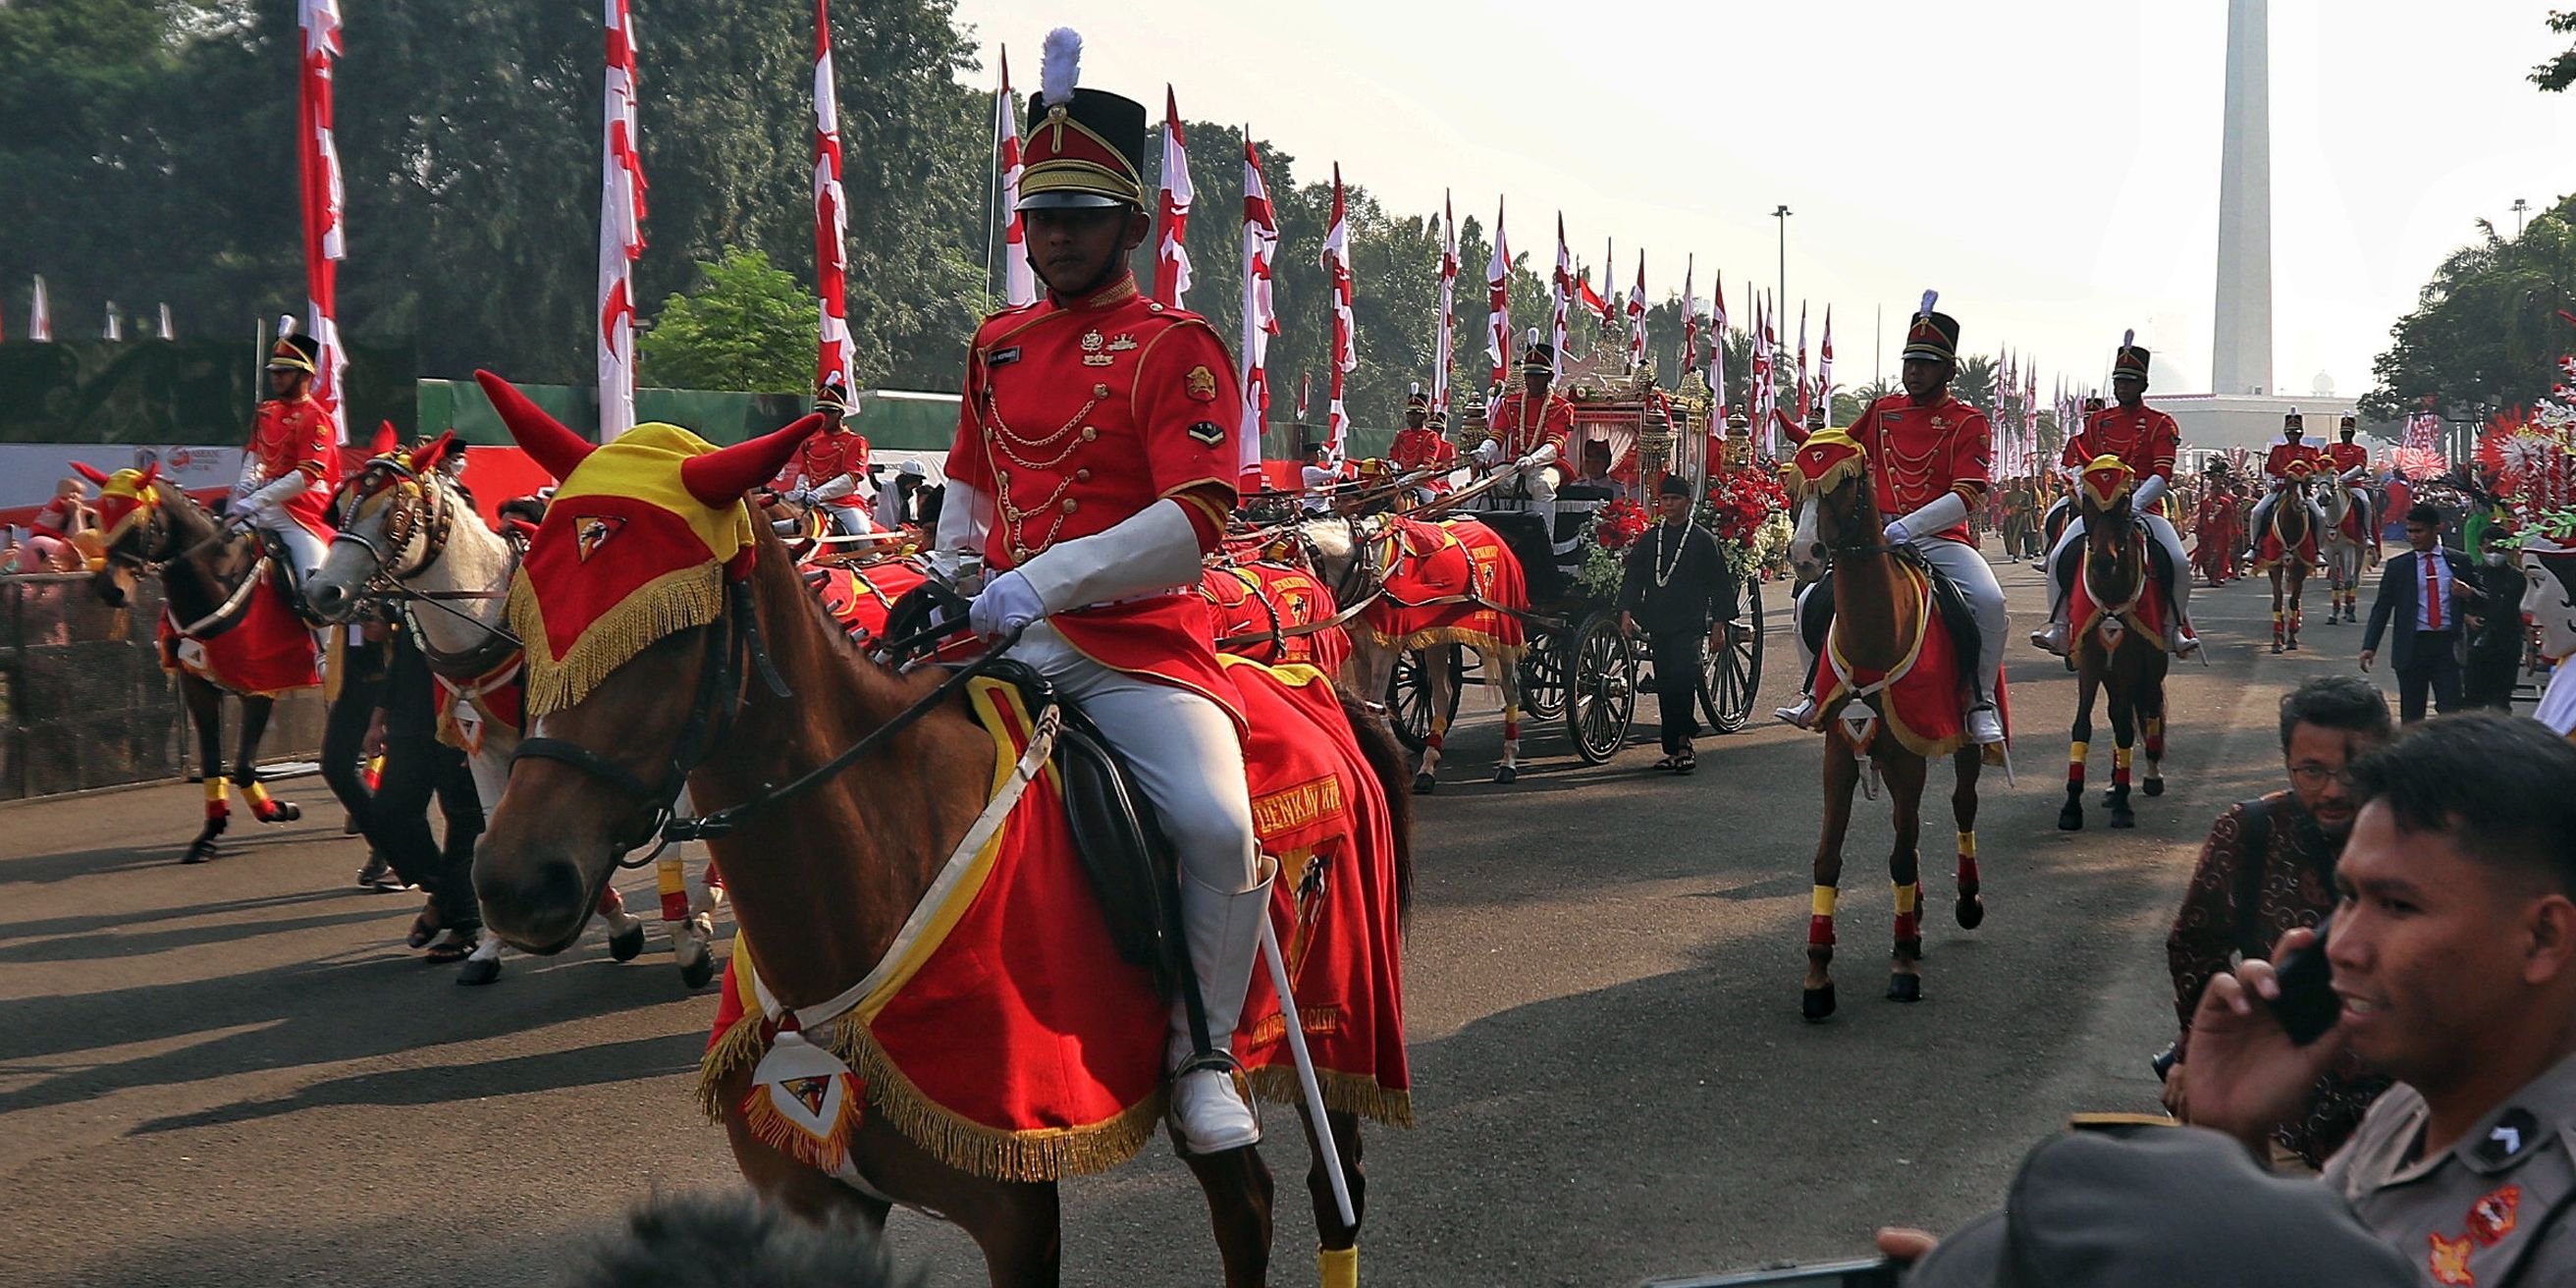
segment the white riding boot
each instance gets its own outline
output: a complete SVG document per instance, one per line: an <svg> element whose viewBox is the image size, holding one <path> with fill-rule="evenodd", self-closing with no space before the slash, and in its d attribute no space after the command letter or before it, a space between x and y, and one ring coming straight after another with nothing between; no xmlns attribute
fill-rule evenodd
<svg viewBox="0 0 2576 1288"><path fill-rule="evenodd" d="M1204 1009L1212 1053L1199 1057L1191 1034L1186 1001L1174 1003L1166 1064L1174 1072L1169 1106L1172 1124L1188 1153L1211 1154L1258 1143L1261 1128L1231 1050L1259 947L1261 920L1269 914L1272 876L1238 895L1210 887L1185 873L1181 881L1181 910L1188 950Z"/></svg>

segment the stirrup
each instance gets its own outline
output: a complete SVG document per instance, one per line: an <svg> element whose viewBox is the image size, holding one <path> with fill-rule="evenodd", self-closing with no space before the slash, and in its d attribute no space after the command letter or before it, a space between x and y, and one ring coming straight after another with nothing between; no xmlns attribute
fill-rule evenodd
<svg viewBox="0 0 2576 1288"><path fill-rule="evenodd" d="M1775 718L1796 728L1812 731L1815 727L1813 721L1816 711L1816 705L1813 696L1803 698L1796 706L1775 708L1773 714Z"/></svg>

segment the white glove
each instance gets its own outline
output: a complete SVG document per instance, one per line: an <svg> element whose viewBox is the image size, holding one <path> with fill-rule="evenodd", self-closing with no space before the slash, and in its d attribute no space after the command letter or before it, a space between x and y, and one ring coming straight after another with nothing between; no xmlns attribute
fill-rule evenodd
<svg viewBox="0 0 2576 1288"><path fill-rule="evenodd" d="M1901 546L1913 544L1913 537L1902 519L1887 522L1883 533L1885 541L1891 545Z"/></svg>
<svg viewBox="0 0 2576 1288"><path fill-rule="evenodd" d="M235 522L246 521L258 512L261 507L256 493L237 497L230 502L225 513L227 520Z"/></svg>
<svg viewBox="0 0 2576 1288"><path fill-rule="evenodd" d="M1535 455L1525 455L1516 459L1513 464L1513 468L1517 471L1526 471L1534 467L1536 460Z"/></svg>
<svg viewBox="0 0 2576 1288"><path fill-rule="evenodd" d="M1489 438L1477 446L1471 455L1473 460L1480 466L1489 468L1501 459L1501 447L1498 441Z"/></svg>
<svg viewBox="0 0 2576 1288"><path fill-rule="evenodd" d="M311 486L312 478L301 470L291 470L241 499L237 504L247 504L254 509L267 509L281 506L287 501L305 492Z"/></svg>
<svg viewBox="0 0 2576 1288"><path fill-rule="evenodd" d="M1195 586L1201 578L1203 547L1182 501L1165 497L1101 533L1060 542L1033 556L1021 567L1026 583L1051 611L1065 611L1175 587Z"/></svg>
<svg viewBox="0 0 2576 1288"><path fill-rule="evenodd" d="M923 558L933 575L952 589L963 593L973 590L981 572L981 556L970 552L950 550L932 549L923 553Z"/></svg>
<svg viewBox="0 0 2576 1288"><path fill-rule="evenodd" d="M1013 629L1034 623L1048 614L1037 589L1015 568L996 577L970 604L968 623L974 633L987 638L997 638Z"/></svg>
<svg viewBox="0 0 2576 1288"><path fill-rule="evenodd" d="M1967 499L1955 490L1948 492L1889 525L1889 541L1901 543L1913 540L1916 533L1938 533L1964 521L1968 513ZM1905 533L1901 538L1894 534Z"/></svg>

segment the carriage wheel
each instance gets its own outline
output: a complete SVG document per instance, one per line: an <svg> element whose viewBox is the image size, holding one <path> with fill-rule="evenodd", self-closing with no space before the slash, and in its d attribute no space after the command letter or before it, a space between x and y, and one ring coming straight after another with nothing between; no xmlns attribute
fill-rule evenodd
<svg viewBox="0 0 2576 1288"><path fill-rule="evenodd" d="M1704 718L1717 734L1737 733L1749 720L1762 673L1765 629L1761 582L1758 577L1747 578L1745 587L1746 601L1733 641L1724 649L1709 650L1704 663L1704 682L1699 699Z"/></svg>
<svg viewBox="0 0 2576 1288"><path fill-rule="evenodd" d="M1530 716L1539 720L1553 720L1564 714L1567 698L1565 651L1559 632L1533 627L1528 633L1520 669L1523 707Z"/></svg>
<svg viewBox="0 0 2576 1288"><path fill-rule="evenodd" d="M1439 713L1441 727L1453 725L1464 685L1464 669L1460 646L1451 645L1435 650L1403 650L1396 656L1386 699L1389 723L1399 740L1410 752L1422 751L1434 726L1433 693L1430 666L1438 664L1429 660L1436 654L1444 654L1451 680L1444 711Z"/></svg>
<svg viewBox="0 0 2576 1288"><path fill-rule="evenodd" d="M1596 613L1581 625L1570 651L1568 697L1565 713L1566 725L1580 756L1587 764L1601 764L1613 757L1626 743L1636 713L1639 660L1635 643L1621 632L1616 614Z"/></svg>

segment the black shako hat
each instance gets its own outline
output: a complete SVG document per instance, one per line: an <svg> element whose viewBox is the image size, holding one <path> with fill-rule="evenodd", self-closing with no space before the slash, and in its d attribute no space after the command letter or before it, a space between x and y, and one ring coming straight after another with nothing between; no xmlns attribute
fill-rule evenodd
<svg viewBox="0 0 2576 1288"><path fill-rule="evenodd" d="M1675 496L1688 497L1691 493L1691 486L1688 480L1677 474L1665 474L1658 485L1658 496Z"/></svg>
<svg viewBox="0 0 2576 1288"><path fill-rule="evenodd" d="M1042 50L1041 87L1029 100L1027 134L1023 141L1019 209L1129 206L1143 208L1142 173L1148 114L1143 103L1104 91L1076 87L1083 38L1071 28L1057 28L1046 37Z"/></svg>
<svg viewBox="0 0 2576 1288"><path fill-rule="evenodd" d="M2124 332L2123 340L2116 352L2113 367L2113 377L2128 376L2142 381L2147 380L2151 356L2148 350L2134 344L2134 330Z"/></svg>
<svg viewBox="0 0 2576 1288"><path fill-rule="evenodd" d="M1918 358L1944 362L1956 362L1960 325L1953 317L1933 310L1938 291L1925 290L1919 309L1909 328L1900 360Z"/></svg>

